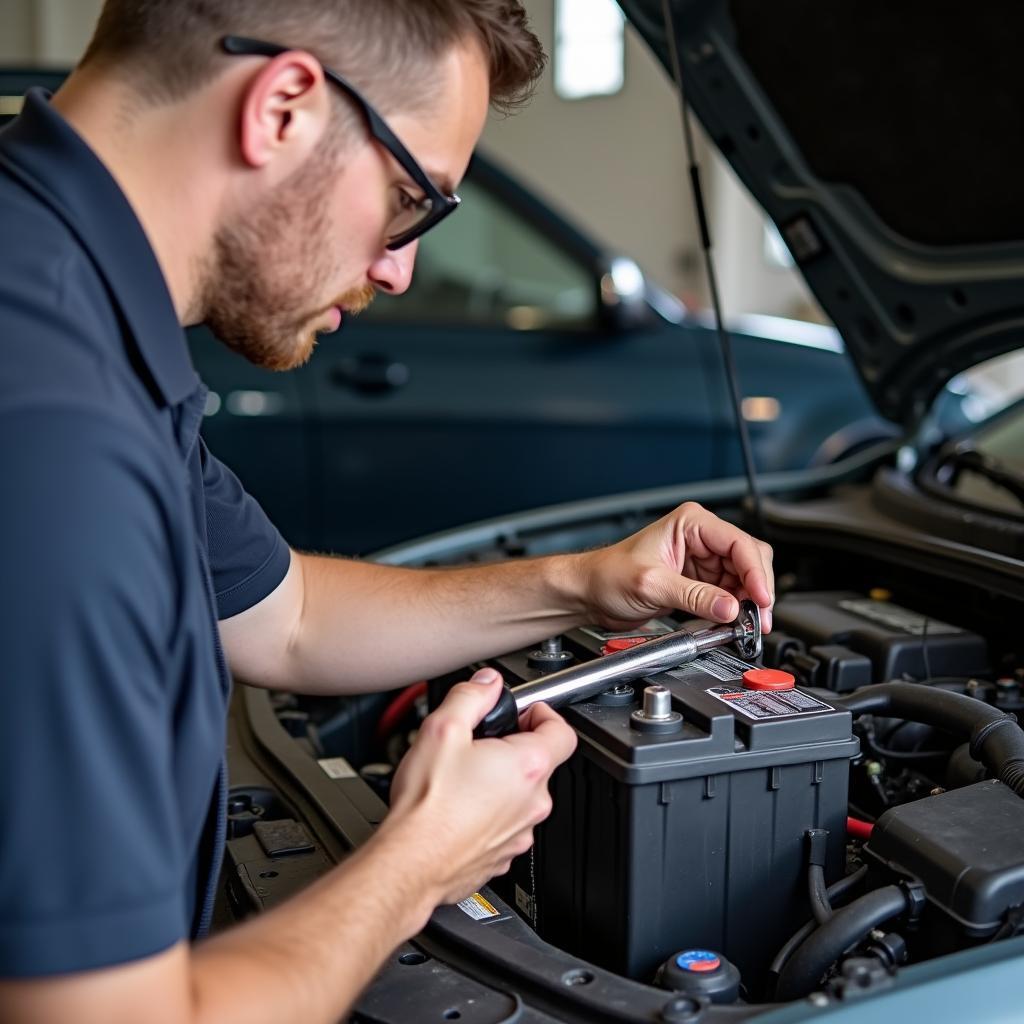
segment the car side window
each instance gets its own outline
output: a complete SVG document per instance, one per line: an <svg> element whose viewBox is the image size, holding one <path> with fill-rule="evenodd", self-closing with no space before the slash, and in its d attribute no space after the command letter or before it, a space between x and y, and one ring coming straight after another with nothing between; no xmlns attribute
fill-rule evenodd
<svg viewBox="0 0 1024 1024"><path fill-rule="evenodd" d="M382 296L360 319L368 322L482 326L522 330L594 328L598 319L598 294L595 273L486 190L467 178L460 190L463 206L421 241L411 288L401 297Z"/></svg>

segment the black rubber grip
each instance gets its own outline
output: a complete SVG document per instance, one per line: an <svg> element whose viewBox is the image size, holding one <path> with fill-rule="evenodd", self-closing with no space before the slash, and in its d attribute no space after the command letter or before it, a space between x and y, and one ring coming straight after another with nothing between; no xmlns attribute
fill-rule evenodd
<svg viewBox="0 0 1024 1024"><path fill-rule="evenodd" d="M499 698L493 709L487 714L474 731L474 737L478 739L504 736L518 731L518 712L515 700L510 688L505 685Z"/></svg>

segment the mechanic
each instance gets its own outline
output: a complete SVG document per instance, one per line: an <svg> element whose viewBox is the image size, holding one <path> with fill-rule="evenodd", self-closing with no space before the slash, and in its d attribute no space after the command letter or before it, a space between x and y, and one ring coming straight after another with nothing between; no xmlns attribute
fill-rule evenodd
<svg viewBox="0 0 1024 1024"><path fill-rule="evenodd" d="M423 927L434 907L469 895L531 845L533 827L549 813L548 776L574 750L575 734L552 709L533 707L515 737L473 741L472 730L501 692L498 674L488 669L456 687L425 723L395 778L391 811L370 842L298 897L237 927L206 938L224 843L224 735L230 678L273 689L325 694L396 687L591 621L626 629L670 608L727 622L748 595L771 617L771 549L692 503L617 545L587 553L455 570L406 570L292 552L237 480L197 436L207 396L191 365L181 325L206 321L222 340L260 366L287 369L308 359L316 337L381 293L399 294L409 286L419 236L449 212L490 104L509 108L530 92L545 58L517 0L108 0L83 61L54 98L35 91L0 141L0 477L4 482L0 635L4 705L0 726L0 1016L6 1022L334 1021L342 1016L391 950Z"/></svg>

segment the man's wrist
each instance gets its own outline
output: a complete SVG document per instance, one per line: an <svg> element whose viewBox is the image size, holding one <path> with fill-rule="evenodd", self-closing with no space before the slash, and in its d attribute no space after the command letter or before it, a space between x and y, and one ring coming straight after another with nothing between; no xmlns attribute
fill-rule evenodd
<svg viewBox="0 0 1024 1024"><path fill-rule="evenodd" d="M579 625L587 624L590 620L590 578L589 553L575 553L577 554L557 555L544 559L547 584L556 606L562 609L569 615L574 617Z"/></svg>
<svg viewBox="0 0 1024 1024"><path fill-rule="evenodd" d="M399 896L399 905L396 910L400 917L403 932L409 937L419 932L426 924L434 910L443 900L443 880L437 877L437 859L432 855L429 841L430 831L417 826L407 814L400 817L390 813L366 845L359 851L359 856L373 862L374 873L386 872Z"/></svg>

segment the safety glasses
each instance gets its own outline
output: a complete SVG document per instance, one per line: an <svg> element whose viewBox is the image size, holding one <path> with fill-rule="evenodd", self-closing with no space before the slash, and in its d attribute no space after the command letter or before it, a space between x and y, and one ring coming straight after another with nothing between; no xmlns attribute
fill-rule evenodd
<svg viewBox="0 0 1024 1024"><path fill-rule="evenodd" d="M325 77L350 97L364 114L371 136L389 152L424 194L421 200L404 193L400 207L388 225L386 232L386 247L390 250L399 250L421 236L458 208L461 199L456 195L446 195L437 187L375 109L358 90L330 68L322 65ZM275 57L294 48L238 36L227 36L220 40L223 51L232 55Z"/></svg>

